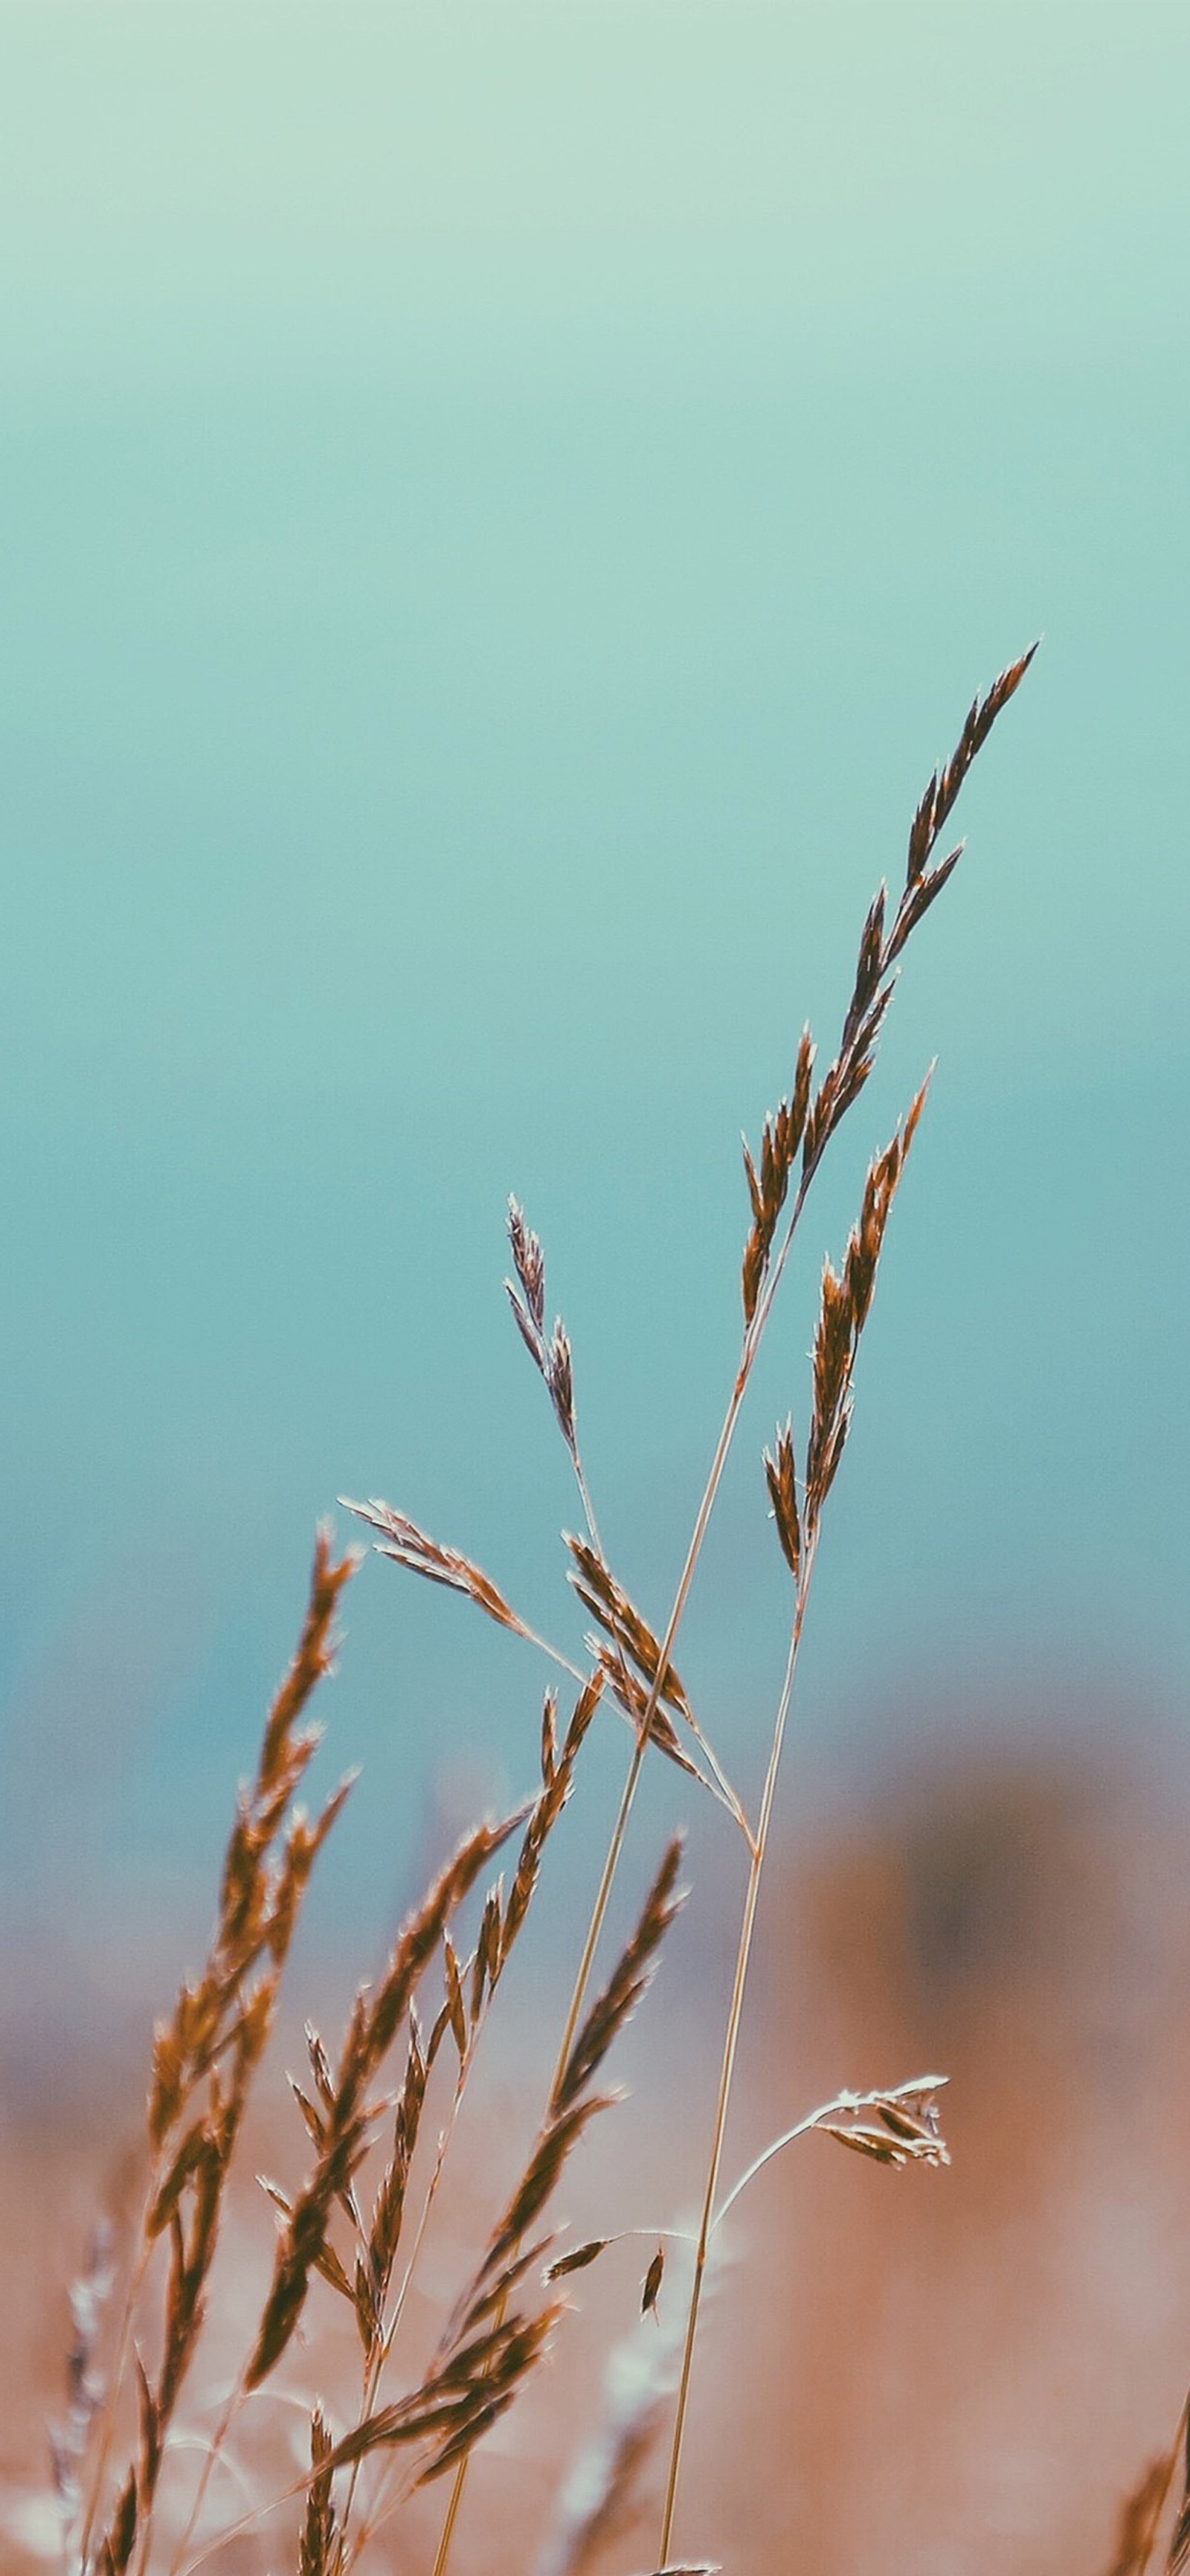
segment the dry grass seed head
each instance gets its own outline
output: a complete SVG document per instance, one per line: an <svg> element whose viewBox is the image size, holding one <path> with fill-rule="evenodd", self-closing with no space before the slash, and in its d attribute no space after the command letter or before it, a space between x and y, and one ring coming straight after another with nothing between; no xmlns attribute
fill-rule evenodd
<svg viewBox="0 0 1190 2576"><path fill-rule="evenodd" d="M469 2013L472 2025L477 2024L487 1995L493 1990L499 1976L503 1955L503 1880L501 1876L490 1888L484 1901L479 1934L473 1961Z"/></svg>
<svg viewBox="0 0 1190 2576"><path fill-rule="evenodd" d="M542 1790L531 1807L491 1967L490 1982L495 1983L519 1933L535 1891L545 1845L570 1796L577 1757L602 1695L604 1676L597 1669L579 1693L560 1752L556 1732L556 1693L547 1694L542 1731Z"/></svg>
<svg viewBox="0 0 1190 2576"><path fill-rule="evenodd" d="M481 2283L504 2262L532 2224L554 2188L568 2158L592 2117L612 2106L619 2097L612 2093L585 2096L552 2113L536 2143L524 2172L487 2249L479 2275Z"/></svg>
<svg viewBox="0 0 1190 2576"><path fill-rule="evenodd" d="M405 2076L396 2107L392 2148L377 2188L367 2239L367 2267L371 2306L374 2316L368 2348L373 2349L380 2333L382 2308L400 2239L409 2172L417 2142L429 2071L414 2008L411 2004Z"/></svg>
<svg viewBox="0 0 1190 2576"><path fill-rule="evenodd" d="M545 1383L561 1431L577 1464L577 1447L571 1346L561 1319L556 1317L551 1338L545 1338L545 1279L543 1250L539 1238L529 1229L517 1200L509 1199L508 1232L518 1286L507 1279L504 1284L521 1337Z"/></svg>
<svg viewBox="0 0 1190 2576"><path fill-rule="evenodd" d="M659 1947L685 1898L676 1885L684 1843L679 1835L668 1844L635 1930L620 1958L607 1987L590 2010L575 2039L553 2090L551 2112L560 2112L571 2104L596 2072L617 2035L639 2004L655 1971Z"/></svg>
<svg viewBox="0 0 1190 2576"><path fill-rule="evenodd" d="M434 1540L407 1516L376 1497L364 1503L342 1497L343 1507L380 1534L375 1552L437 1584L467 1597L498 1625L523 1636L526 1628L494 1583L479 1567L455 1550Z"/></svg>
<svg viewBox="0 0 1190 2576"><path fill-rule="evenodd" d="M916 811L909 837L906 880L907 891L919 881L941 831L952 810L965 777L1000 713L1014 694L1039 648L1035 642L1028 651L999 675L982 700L977 695L968 714L958 746L950 761L932 776Z"/></svg>
<svg viewBox="0 0 1190 2576"><path fill-rule="evenodd" d="M721 1802L731 1806L717 1778L711 1778L683 1748L664 1703L676 1711L715 1766L673 1662L668 1658L659 1683L660 1643L593 1545L567 1531L563 1539L575 1562L569 1578L580 1599L591 1610L605 1632L605 1637L591 1636L585 1641L611 1697L640 1734L647 1724L648 1737L664 1755Z"/></svg>
<svg viewBox="0 0 1190 2576"><path fill-rule="evenodd" d="M498 2321L464 2345L448 2347L416 2391L365 2418L334 2446L322 2465L328 2473L394 2445L431 2442L430 2456L416 2478L421 2485L435 2478L465 2454L513 2400L523 2379L541 2358L562 2308L556 2303L531 2320L519 2315Z"/></svg>
<svg viewBox="0 0 1190 2576"><path fill-rule="evenodd" d="M939 2108L935 2096L947 2079L928 2075L889 2089L842 2096L833 2108L843 2115L834 2119L825 2116L815 2119L813 2126L856 2152L897 2168L912 2163L945 2168L951 2160L942 2132ZM859 2115L875 2112L879 2126Z"/></svg>
<svg viewBox="0 0 1190 2576"><path fill-rule="evenodd" d="M659 1641L595 1549L585 1539L564 1531L564 1542L575 1563L569 1578L577 1594L611 1639L629 1658L650 1689L657 1685L660 1698L690 1723L691 1713L687 1695L672 1662L667 1662L659 1686L657 1681L661 1652Z"/></svg>
<svg viewBox="0 0 1190 2576"><path fill-rule="evenodd" d="M529 1347L540 1364L540 1349L544 1331L545 1297L544 1256L540 1240L527 1225L523 1211L515 1197L510 1197L507 1222L510 1246L523 1306L511 1282L504 1283Z"/></svg>
<svg viewBox="0 0 1190 2576"><path fill-rule="evenodd" d="M484 1822L465 1837L420 1906L411 1914L401 1932L367 2017L359 2051L369 2081L401 2024L415 1988L451 1917L464 1901L479 1874L531 1812L531 1804L523 1804L498 1823Z"/></svg>
<svg viewBox="0 0 1190 2576"><path fill-rule="evenodd" d="M134 2469L129 2473L116 2505L109 2529L101 2545L98 2562L99 2576L123 2576L130 2560L137 2533L139 2499L137 2475Z"/></svg>
<svg viewBox="0 0 1190 2576"><path fill-rule="evenodd" d="M802 1550L801 1530L797 1493L796 1461L791 1419L787 1417L786 1423L776 1434L773 1451L762 1454L771 1505L781 1547L795 1582L799 1579Z"/></svg>
<svg viewBox="0 0 1190 2576"><path fill-rule="evenodd" d="M551 1341L546 1354L545 1372L547 1384L557 1421L571 1453L577 1458L577 1438L574 1403L573 1364L570 1342L561 1318L556 1318Z"/></svg>
<svg viewBox="0 0 1190 2576"><path fill-rule="evenodd" d="M298 2576L332 2576L336 2553L336 2520L331 2497L333 2444L320 2403L315 2405L311 2421L311 2466L315 2474L308 2489L300 2552Z"/></svg>
<svg viewBox="0 0 1190 2576"><path fill-rule="evenodd" d="M859 1220L850 1235L841 1275L827 1259L823 1269L819 1317L813 1352L813 1409L805 1472L805 1525L807 1536L812 1536L839 1464L850 1423L852 1373L859 1342L870 1311L876 1273L888 1219L927 1095L928 1076L897 1133L869 1168Z"/></svg>
<svg viewBox="0 0 1190 2576"><path fill-rule="evenodd" d="M664 2272L665 2262L664 2250L660 2246L648 2266L642 2286L641 2305L641 2317L655 2312Z"/></svg>
<svg viewBox="0 0 1190 2576"><path fill-rule="evenodd" d="M155 2387L140 2373L140 2448L122 2486L98 2550L97 2563L110 2576L120 2576L138 2539L145 2557L166 2434L203 2325L225 2187L251 2082L269 2036L284 1961L314 1859L343 1804L349 1782L334 1792L314 1827L289 1804L321 1739L318 1727L299 1724L313 1690L332 1667L338 1600L361 1560L354 1549L335 1561L327 1527L317 1533L307 1608L297 1650L266 1718L255 1780L240 1793L222 1872L217 1923L206 1965L197 1982L183 1982L171 2019L156 2029L147 2128L155 2152L153 2186L142 2224L145 2246L167 2233L169 2245L161 2356ZM206 2097L162 2170L162 2150L203 2086ZM265 1958L269 1964L253 1986L249 1980Z"/></svg>
<svg viewBox="0 0 1190 2576"><path fill-rule="evenodd" d="M401 1931L375 1995L361 1991L352 2010L330 2105L322 2122L315 2168L291 2208L277 2248L273 2276L244 2383L250 2390L260 2385L284 2353L304 2305L310 2272L318 2267L333 2206L347 2192L372 2140L375 2116L365 2097L405 2017L417 1985L454 1911L463 1901L480 1871L525 1817L520 1808L498 1825L484 1823L465 1838Z"/></svg>
<svg viewBox="0 0 1190 2576"><path fill-rule="evenodd" d="M919 806L910 835L906 885L891 927L885 937L886 895L882 886L870 907L862 935L852 995L844 1021L839 1050L807 1112L803 1145L803 1183L808 1182L832 1134L863 1088L871 1072L880 1029L892 995L892 971L911 934L948 879L961 855L961 846L929 874L926 865L968 771L1002 709L1009 702L1032 659L1036 646L999 676L984 699L974 701L953 758L931 780Z"/></svg>
<svg viewBox="0 0 1190 2576"><path fill-rule="evenodd" d="M624 1659L622 1650L591 1634L585 1642L596 1663L602 1683L639 1737L647 1729L647 1739L672 1763L724 1804L722 1793L681 1744L672 1721L649 1687L640 1681Z"/></svg>
<svg viewBox="0 0 1190 2576"><path fill-rule="evenodd" d="M287 1843L279 1858L272 1851L291 1799L320 1741L320 1729L297 1724L317 1683L332 1669L337 1609L343 1589L361 1563L358 1551L350 1550L337 1562L332 1559L329 1531L321 1526L317 1535L308 1604L298 1648L268 1715L255 1780L240 1796L223 1866L217 1926L206 1965L198 1983L183 1982L171 2020L157 2025L148 2121L151 2143L159 2148L220 2052L234 2036L236 2011L248 1976L267 1952L278 1966L284 1960L313 1860L342 1806L350 1783L340 1784L314 1829L299 1816L292 1817Z"/></svg>
<svg viewBox="0 0 1190 2576"><path fill-rule="evenodd" d="M547 2282L551 2283L572 2273L589 2267L606 2249L611 2240L607 2238L588 2240L553 2262L548 2266L544 2276Z"/></svg>
<svg viewBox="0 0 1190 2576"><path fill-rule="evenodd" d="M741 1142L754 1223L743 1255L742 1294L746 1326L752 1326L778 1223L786 1200L790 1176L804 1137L810 1094L810 1085L815 1051L808 1027L802 1034L791 1093L764 1120L759 1173L745 1137Z"/></svg>
<svg viewBox="0 0 1190 2576"><path fill-rule="evenodd" d="M556 1689L552 1688L545 1692L543 1707L541 1737L541 1769L543 1784L548 1788L552 1783L557 1766L558 1744L556 1720L557 1716L558 1694Z"/></svg>

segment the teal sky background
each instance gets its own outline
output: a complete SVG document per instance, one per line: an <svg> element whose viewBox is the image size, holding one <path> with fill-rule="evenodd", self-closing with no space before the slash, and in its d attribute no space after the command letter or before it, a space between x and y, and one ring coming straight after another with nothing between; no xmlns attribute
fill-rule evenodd
<svg viewBox="0 0 1190 2576"><path fill-rule="evenodd" d="M501 1303L505 1193L523 1196L576 1346L580 1414L611 1557L656 1615L677 1570L735 1358L744 1195L737 1143L787 1083L802 1018L835 1033L864 909L975 690L1040 631L1045 648L962 801L969 856L909 956L880 1070L824 1183L724 1498L685 1657L713 1730L748 1781L779 1679L785 1592L757 1463L777 1412L803 1420L817 1262L846 1232L865 1166L936 1052L940 1069L891 1237L821 1575L801 1708L820 1770L1009 1714L1181 1727L1186 1684L1188 611L1187 467L1190 17L1182 6L589 6L13 6L0 6L0 557L2 1446L0 1855L22 1916L68 1882L85 1921L134 1870L154 1903L208 1877L234 1780L295 1627L314 1518L342 1491L380 1492L474 1554L569 1645L580 1639L555 1530L575 1515L548 1412ZM374 1563L357 1586L332 1717L335 1759L365 1761L338 1887L397 1895L438 1807L530 1776L539 1676L470 1612Z"/></svg>

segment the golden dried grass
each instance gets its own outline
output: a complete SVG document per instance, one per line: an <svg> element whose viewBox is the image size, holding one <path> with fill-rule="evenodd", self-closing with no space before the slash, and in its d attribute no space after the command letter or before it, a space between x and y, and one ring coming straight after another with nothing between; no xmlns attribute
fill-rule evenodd
<svg viewBox="0 0 1190 2576"><path fill-rule="evenodd" d="M454 2472L434 2573L445 2576L474 2448L537 2374L566 2311L553 2286L603 2253L613 2234L560 2253L547 2213L559 2180L592 2121L616 2100L593 2083L648 1988L679 1902L680 1837L670 1839L627 1942L595 2002L587 1994L649 1744L710 1789L744 1832L749 1868L699 2224L683 2241L691 2269L656 2565L669 2571L701 2303L716 2227L777 2150L814 2131L883 2166L946 2163L932 2076L834 2098L775 2141L722 2200L719 2185L738 2040L780 1761L825 1506L847 1442L857 1361L891 1210L926 1097L924 1085L889 1144L872 1161L841 1269L823 1268L804 1459L787 1422L763 1464L780 1544L794 1584L789 1647L757 1819L747 1818L674 1667L673 1652L755 1361L815 1176L829 1143L868 1082L901 954L961 855L930 863L967 771L1030 664L1026 653L972 707L953 758L933 776L911 825L905 886L890 921L883 887L867 913L837 1050L819 1079L809 1030L799 1043L790 1095L764 1120L758 1160L743 1148L751 1218L743 1259L741 1355L678 1585L663 1629L650 1622L609 1568L579 1447L572 1345L560 1318L547 1334L544 1251L514 1200L509 1215L512 1314L545 1388L575 1476L586 1535L566 1537L576 1592L597 1623L584 1672L540 1638L483 1570L384 1501L348 1505L388 1560L458 1594L573 1674L579 1694L561 1747L552 1692L544 1704L538 1789L508 1816L471 1829L407 1919L376 1982L359 1987L336 2058L309 2029L310 2088L292 2087L313 2157L296 2195L265 2184L280 2228L259 2313L188 2504L161 2524L162 2481L176 2468L175 2417L206 2320L229 2178L309 1876L351 1786L344 1781L312 1825L294 1801L320 1736L303 1713L331 1664L337 1603L360 1562L320 1533L299 1649L266 1721L257 1771L233 1817L209 1958L156 2033L148 2122L150 2174L117 2324L103 2352L103 2252L76 2284L69 2411L54 2457L66 2564L80 2576L180 2576L234 2554L267 2514L291 2508L290 2560L306 2576L344 2576L386 2548L393 2520L422 2487ZM574 1789L579 1753L604 1694L633 1728L631 1761L537 2134L427 2358L402 2357L400 2394L383 2390L476 2052L506 1960L539 1893L548 1841ZM308 2405L308 2467L284 2489L221 2523L209 2504L215 2468L247 2436L249 2404L289 2354L317 2279L349 2315L360 2352L359 2385L336 2430L324 2399ZM395 2292L433 2068L449 2046L456 2078ZM639 2465L640 2441L624 2436L590 2530L614 2522L618 2480ZM510 1886L489 1880L469 1948L467 1902L505 1846L520 1835ZM641 2313L656 2316L666 2259L659 2245L643 2277ZM419 2008L428 1981L435 1999L425 2026Z"/></svg>

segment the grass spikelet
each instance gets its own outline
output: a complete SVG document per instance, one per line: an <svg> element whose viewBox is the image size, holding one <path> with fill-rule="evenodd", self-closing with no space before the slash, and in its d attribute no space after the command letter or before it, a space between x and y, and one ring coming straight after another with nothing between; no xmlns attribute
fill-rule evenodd
<svg viewBox="0 0 1190 2576"><path fill-rule="evenodd" d="M933 775L915 814L909 837L906 877L906 893L919 884L938 838L952 810L967 773L1001 712L1011 699L1034 659L1038 647L1035 642L1020 658L1001 672L983 698L974 698L957 747L949 762Z"/></svg>
<svg viewBox="0 0 1190 2576"><path fill-rule="evenodd" d="M764 1451L763 1461L773 1515L783 1553L796 1583L799 1577L802 1551L801 1525L798 1505L796 1463L791 1419L787 1418L786 1424L777 1432L773 1452Z"/></svg>
<svg viewBox="0 0 1190 2576"><path fill-rule="evenodd" d="M562 1533L575 1565L569 1578L577 1594L615 1645L626 1655L650 1690L655 1684L659 1698L692 1726L693 1718L687 1694L671 1662L662 1663L660 1645L649 1626L593 1548L579 1537Z"/></svg>
<svg viewBox="0 0 1190 2576"><path fill-rule="evenodd" d="M916 1096L901 1128L869 1168L860 1217L850 1236L842 1273L837 1275L828 1259L824 1266L813 1362L814 1400L805 1471L805 1528L811 1541L839 1464L850 1424L852 1402L851 1379L860 1338L869 1315L878 1262L890 1211L926 1098L928 1081ZM773 1476L769 1473L769 1491L773 1494Z"/></svg>
<svg viewBox="0 0 1190 2576"><path fill-rule="evenodd" d="M754 1223L744 1253L741 1284L745 1323L751 1327L768 1268L772 1247L787 1195L790 1177L804 1139L815 1050L808 1027L801 1038L791 1094L764 1118L759 1169L744 1138L743 1155Z"/></svg>
<svg viewBox="0 0 1190 2576"><path fill-rule="evenodd" d="M561 2107L553 2107L484 2257L479 2276L482 2282L505 2260L537 2218L553 2190L565 2164L592 2117L615 2104L616 2094L585 2095Z"/></svg>
<svg viewBox="0 0 1190 2576"><path fill-rule="evenodd" d="M508 1957L528 1911L536 1887L546 1843L572 1792L576 1761L599 1701L605 1676L598 1670L579 1694L560 1753L556 1741L556 1697L547 1697L543 1729L543 1787L530 1811L504 1916L495 1931L490 1981L493 1986Z"/></svg>
<svg viewBox="0 0 1190 2576"><path fill-rule="evenodd" d="M343 1507L381 1535L375 1552L432 1582L453 1590L474 1602L495 1623L523 1636L530 1633L489 1576L461 1553L434 1540L410 1518L377 1498L363 1504L343 1497Z"/></svg>
<svg viewBox="0 0 1190 2576"><path fill-rule="evenodd" d="M698 1781L740 1820L740 1806L714 1753L696 1719L684 1687L649 1626L610 1571L598 1550L574 1534L562 1533L575 1564L569 1578L576 1592L602 1626L609 1644L594 1636L587 1643L611 1695L637 1729L639 1740L653 1742L676 1765ZM707 1772L682 1747L668 1713L669 1708L683 1721L706 1757Z"/></svg>
<svg viewBox="0 0 1190 2576"><path fill-rule="evenodd" d="M371 2415L335 2444L322 2463L324 2472L332 2472L392 2446L428 2442L433 2446L426 2464L419 2470L418 2483L425 2483L453 2464L512 2401L522 2380L541 2357L561 2309L552 2305L530 2321L518 2316L496 2323L466 2344L449 2347L417 2388L398 2401Z"/></svg>
<svg viewBox="0 0 1190 2576"><path fill-rule="evenodd" d="M565 2255L558 2258L548 2266L545 2277L551 2283L570 2274L589 2267L606 2249L610 2239L596 2238L585 2242Z"/></svg>
<svg viewBox="0 0 1190 2576"><path fill-rule="evenodd" d="M255 1781L242 1791L224 1861L216 1932L203 1975L196 1985L183 1985L171 2020L157 2027L154 2044L154 2079L148 2114L150 2140L158 2148L183 2112L195 2089L233 2038L245 1982L266 1954L279 1966L283 1963L314 1857L340 1811L349 1783L335 1792L315 1829L292 1817L288 1839L277 1854L282 1823L320 1741L320 1729L297 1726L313 1690L333 1666L335 1621L341 1593L361 1562L355 1550L333 1563L327 1530L318 1533L306 1618L296 1654L267 1718Z"/></svg>
<svg viewBox="0 0 1190 2576"><path fill-rule="evenodd" d="M519 1809L499 1825L481 1825L466 1838L402 1930L374 1996L362 1990L350 2020L331 2101L327 2106L315 2168L290 2212L277 2249L273 2277L245 2378L247 2390L260 2386L284 2353L303 2308L310 2273L323 2249L332 2208L350 2185L371 2143L375 2121L366 2096L382 2066L422 1976L454 1911L463 1901L478 1874L525 1816Z"/></svg>
<svg viewBox="0 0 1190 2576"><path fill-rule="evenodd" d="M639 2005L655 1970L657 1952L684 1899L676 1884L683 1851L683 1838L677 1835L667 1847L634 1932L621 1955L609 1984L587 2016L556 2079L551 2098L551 2113L556 2116L572 2105L599 2068L616 2036Z"/></svg>
<svg viewBox="0 0 1190 2576"><path fill-rule="evenodd" d="M316 2405L311 2422L311 2466L315 2473L308 2490L300 2553L298 2576L333 2576L336 2552L336 2520L332 2503L332 2467L333 2445L321 2406Z"/></svg>
<svg viewBox="0 0 1190 2576"><path fill-rule="evenodd" d="M520 1334L547 1388L558 1424L575 1464L579 1466L574 1404L572 1349L561 1318L556 1318L551 1336L545 1334L545 1281L544 1258L539 1238L528 1227L518 1202L513 1198L509 1201L508 1228L509 1240L518 1284L505 1280L505 1287Z"/></svg>
<svg viewBox="0 0 1190 2576"><path fill-rule="evenodd" d="M411 2005L405 2076L396 2109L392 2148L377 2190L366 2246L370 2330L366 2349L373 2353L379 2343L384 2305L401 2236L407 2187L425 2099L428 2071L415 2012Z"/></svg>
<svg viewBox="0 0 1190 2576"><path fill-rule="evenodd" d="M510 1197L508 1207L508 1234L519 1290L506 1280L506 1291L528 1347L540 1367L545 1315L545 1285L544 1258L540 1239L528 1228L523 1211L515 1197Z"/></svg>
<svg viewBox="0 0 1190 2576"><path fill-rule="evenodd" d="M641 1747L650 1742L679 1769L725 1803L720 1790L683 1746L667 1711L655 1701L653 1691L629 1668L620 1645L611 1646L595 1636L586 1640L602 1680L613 1700L634 1728Z"/></svg>

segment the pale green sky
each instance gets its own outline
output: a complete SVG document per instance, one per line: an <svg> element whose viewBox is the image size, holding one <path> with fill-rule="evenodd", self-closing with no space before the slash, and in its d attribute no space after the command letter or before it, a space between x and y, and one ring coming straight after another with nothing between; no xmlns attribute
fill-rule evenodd
<svg viewBox="0 0 1190 2576"><path fill-rule="evenodd" d="M782 1589L755 1464L774 1411L802 1407L812 1272L848 1223L863 1163L936 1050L940 1071L881 1286L807 1672L806 1725L840 1754L896 1704L1180 1704L1186 1497L1187 297L1190 22L1184 7L505 6L11 6L0 5L0 766L7 890L0 978L0 1165L7 1225L0 1659L12 1842L99 1878L178 1811L212 1838L293 1619L313 1516L341 1489L377 1489L474 1551L574 1638L551 1530L571 1509L541 1404L500 1308L503 1194L515 1186L546 1233L615 1561L662 1607L731 1368L743 1202L737 1142L785 1082L802 1017L837 1021L862 912L974 690L1040 629L1046 649L963 803L970 857L909 961L884 1067L823 1202L726 1502L689 1655L740 1765L779 1668ZM356 1856L397 1870L421 1817L395 1790L411 1744L492 1735L518 1783L538 1677L448 1602L414 1599L380 1566L360 1593L334 1715L338 1751L370 1766ZM74 1787L46 1817L46 1752Z"/></svg>

